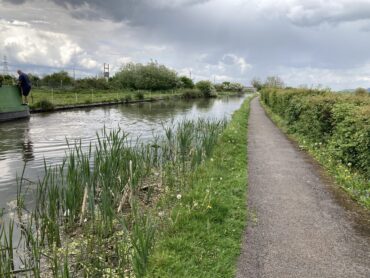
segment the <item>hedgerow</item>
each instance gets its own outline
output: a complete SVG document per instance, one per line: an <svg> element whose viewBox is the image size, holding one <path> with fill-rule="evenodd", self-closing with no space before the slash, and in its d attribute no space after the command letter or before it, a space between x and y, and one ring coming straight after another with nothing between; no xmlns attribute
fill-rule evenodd
<svg viewBox="0 0 370 278"><path fill-rule="evenodd" d="M370 176L370 94L365 95L339 94L324 90L296 89L286 89L266 88L261 91L261 99L273 112L281 117L288 129L288 132L299 136L303 138L313 145L318 146L337 163L349 168L352 172L356 172L364 176L369 182ZM365 190L370 194L370 187Z"/></svg>

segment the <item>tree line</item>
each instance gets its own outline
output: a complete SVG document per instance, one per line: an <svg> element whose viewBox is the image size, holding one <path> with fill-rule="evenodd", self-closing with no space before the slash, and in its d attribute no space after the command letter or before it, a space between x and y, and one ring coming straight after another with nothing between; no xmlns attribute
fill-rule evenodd
<svg viewBox="0 0 370 278"><path fill-rule="evenodd" d="M180 89L196 89L209 94L213 91L243 91L244 86L238 83L224 82L221 84L212 84L209 80L204 80L194 83L192 79L186 76L180 75L175 71L167 67L156 62L151 62L147 64L135 63L130 63L123 65L115 75L107 80L103 77L90 77L74 79L68 72L64 71L55 72L42 77L32 74L28 74L30 81L34 87L62 88L66 89L71 88L79 90L90 89L108 90L113 89L146 90L154 91ZM0 76L0 80L3 80L3 84L13 84L17 81L14 76L7 75L5 76Z"/></svg>

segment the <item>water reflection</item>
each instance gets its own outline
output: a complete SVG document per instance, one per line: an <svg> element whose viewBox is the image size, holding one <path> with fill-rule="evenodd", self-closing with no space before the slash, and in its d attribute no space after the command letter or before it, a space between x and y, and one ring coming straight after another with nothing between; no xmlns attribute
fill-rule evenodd
<svg viewBox="0 0 370 278"><path fill-rule="evenodd" d="M22 147L23 161L26 163L30 161L34 160L33 148L33 144L29 136L25 136L24 142L22 143ZM28 128L27 131L28 133Z"/></svg>
<svg viewBox="0 0 370 278"><path fill-rule="evenodd" d="M0 147L0 160L4 160L7 158L7 154L11 153L15 154L20 153L24 162L30 161L34 159L33 148L33 144L30 135L29 119L19 120L0 124L0 138L1 142Z"/></svg>
<svg viewBox="0 0 370 278"><path fill-rule="evenodd" d="M21 174L25 163L27 163L25 178L35 181L42 177L44 169L44 159L49 164L60 164L68 148L66 141L81 140L82 147L87 148L90 142L94 143L96 139L96 134L104 128L108 130L120 127L132 138L139 137L143 140L149 140L156 134L163 132L162 125L168 123L180 121L184 119L211 118L222 119L232 114L243 103L243 98L237 97L233 98L215 99L202 100L204 99L186 101L182 100L169 100L158 102L111 106L38 114L32 115L31 119L0 124L0 207L6 207L6 203L16 198L16 184L15 177Z"/></svg>

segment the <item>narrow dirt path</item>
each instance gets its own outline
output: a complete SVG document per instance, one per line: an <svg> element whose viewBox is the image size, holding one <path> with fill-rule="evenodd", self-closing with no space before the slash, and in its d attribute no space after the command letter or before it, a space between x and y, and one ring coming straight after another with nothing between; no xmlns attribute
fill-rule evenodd
<svg viewBox="0 0 370 278"><path fill-rule="evenodd" d="M248 199L249 214L248 227L245 235L242 252L238 264L237 277L282 277L286 278L291 277L370 277L370 243L369 214L365 211L361 216L351 208L345 208L337 198L330 183L322 174L319 167L314 163L290 141L282 133L268 118L256 98L252 101L249 124L249 194Z"/></svg>

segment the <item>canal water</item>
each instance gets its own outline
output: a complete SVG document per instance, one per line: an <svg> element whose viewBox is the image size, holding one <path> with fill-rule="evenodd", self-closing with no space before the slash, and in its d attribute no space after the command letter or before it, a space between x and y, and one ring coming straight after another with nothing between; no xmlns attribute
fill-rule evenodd
<svg viewBox="0 0 370 278"><path fill-rule="evenodd" d="M24 177L32 181L36 181L43 176L44 159L48 165L55 165L62 162L65 153L68 148L66 139L70 142L81 140L82 145L86 147L96 140L96 134L104 129L115 129L119 127L133 138L139 137L143 140L149 140L154 135L163 132L163 125L175 123L184 119L196 119L200 118L217 119L230 118L231 114L240 107L246 96L240 97L235 96L215 99L181 100L169 100L156 102L83 109L32 115L31 119L4 123L0 123L0 210L4 209L5 214L9 209L16 198L17 186L16 177L21 175L26 163Z"/></svg>

